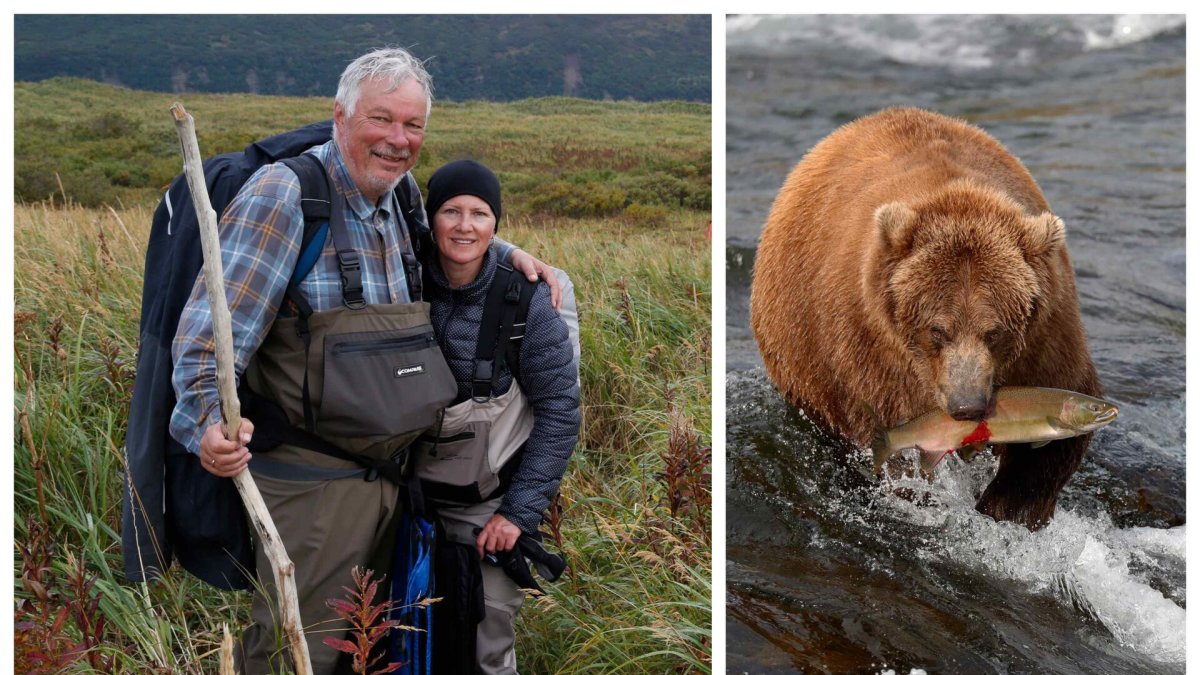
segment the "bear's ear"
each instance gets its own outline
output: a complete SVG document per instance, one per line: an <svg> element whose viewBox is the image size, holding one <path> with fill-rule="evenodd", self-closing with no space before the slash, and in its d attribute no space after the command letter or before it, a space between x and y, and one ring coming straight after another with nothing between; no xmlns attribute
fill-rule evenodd
<svg viewBox="0 0 1200 675"><path fill-rule="evenodd" d="M874 218L885 251L893 255L900 256L905 254L911 249L913 237L913 230L917 215L912 209L900 202L891 202L881 206L875 211Z"/></svg>
<svg viewBox="0 0 1200 675"><path fill-rule="evenodd" d="M1062 219L1047 211L1026 220L1021 243L1027 259L1031 260L1038 257L1046 256L1058 250L1065 243L1065 228Z"/></svg>

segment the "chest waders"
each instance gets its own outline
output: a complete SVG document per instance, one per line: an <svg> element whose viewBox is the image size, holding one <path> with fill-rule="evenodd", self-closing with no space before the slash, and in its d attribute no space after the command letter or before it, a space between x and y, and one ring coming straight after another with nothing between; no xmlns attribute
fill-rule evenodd
<svg viewBox="0 0 1200 675"><path fill-rule="evenodd" d="M438 523L436 537L432 522L421 517L410 524L410 537L397 539L397 552L394 564L393 597L406 605L397 618L424 633L405 631L396 633L392 660L406 661L405 655L418 650L431 655L438 674L474 673L475 653L475 627L484 617L483 587L473 534L494 513L519 461L511 461L522 450L534 423L532 411L514 379L509 391L497 398L469 399L446 410L438 433L421 435L412 451L420 488L431 507L430 519ZM432 572L435 585L434 595L443 598L427 612L418 613L406 608L418 599L413 583L428 579ZM475 518L462 518L461 500L473 505L486 504L484 510L474 509ZM427 560L429 547L436 550L435 560ZM401 668L400 673L430 672Z"/></svg>
<svg viewBox="0 0 1200 675"><path fill-rule="evenodd" d="M434 336L427 303L420 301L420 272L414 256L405 254L405 270L414 302L370 305L364 301L358 254L349 244L339 193L331 189L329 229L341 274L343 304L315 313L292 282L286 294L297 310L296 315L278 317L244 374L246 416L255 422L250 469L264 480L284 512L274 518L291 526L291 538L300 548L296 574L314 578L300 608L306 623L338 619L325 601L345 595L341 588L349 578L345 550L353 530L365 529L366 548L352 564L369 565L380 572L390 569L391 536L406 537L387 526L396 508L412 441L437 424L442 409L454 399L457 387ZM310 549L306 547L313 520L329 519L324 540ZM287 510L311 503L330 504L332 513L307 513L289 519ZM336 662L338 654L317 640L320 652ZM425 538L423 548L427 569L433 541ZM404 520L420 532L419 513ZM426 573L422 597L428 597L432 586Z"/></svg>
<svg viewBox="0 0 1200 675"><path fill-rule="evenodd" d="M434 565L435 595L442 599L433 606L433 659L438 675L476 674L476 629L485 619L485 583L474 541L479 530L496 511L516 471L534 423L533 411L519 385L519 354L529 304L536 286L506 265L499 265L486 297L477 341L470 397L446 409L437 431L422 434L413 445L412 457L422 493L436 514L437 528ZM512 383L504 394L492 396L502 373L512 371Z"/></svg>
<svg viewBox="0 0 1200 675"><path fill-rule="evenodd" d="M472 505L499 497L506 491L534 424L533 411L519 385L519 349L524 336L526 316L535 287L509 266L499 265L485 299L476 347L470 397L446 409L438 430L420 435L413 448L416 474L420 479L425 497L440 505ZM512 383L504 394L491 396L505 370L513 372Z"/></svg>

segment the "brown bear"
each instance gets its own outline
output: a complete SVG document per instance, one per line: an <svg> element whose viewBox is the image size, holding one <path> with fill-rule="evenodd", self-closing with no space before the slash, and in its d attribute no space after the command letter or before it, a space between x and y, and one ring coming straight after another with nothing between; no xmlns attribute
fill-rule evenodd
<svg viewBox="0 0 1200 675"><path fill-rule="evenodd" d="M918 109L894 107L847 124L818 143L791 172L773 204L757 253L751 295L751 323L768 375L789 401L805 410L822 427L865 446L876 424L864 403L889 427L939 407L958 419L981 419L988 414L996 385L1022 385L1060 388L1096 396L1101 393L1084 335L1062 221L1054 215L1030 173L998 141L968 123ZM1027 444L998 447L999 469L975 507L993 517L1040 529L1052 518L1058 493L1083 460L1090 437L1085 435L1032 450Z"/></svg>

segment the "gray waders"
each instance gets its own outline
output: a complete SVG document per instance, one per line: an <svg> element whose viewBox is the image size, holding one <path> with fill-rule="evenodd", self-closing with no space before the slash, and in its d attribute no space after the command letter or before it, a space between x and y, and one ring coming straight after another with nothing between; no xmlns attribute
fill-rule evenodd
<svg viewBox="0 0 1200 675"><path fill-rule="evenodd" d="M306 428L305 391L314 432L350 455L403 462L406 446L436 423L441 409L453 399L457 387L432 334L427 302L366 306L354 310L344 306L308 315L309 345L297 329L298 318L278 318L248 369L244 380L252 391L279 406L293 426ZM249 466L296 568L296 585L314 673L333 673L340 653L323 643L325 636L343 637L348 625L326 606L326 600L345 597L344 587L353 588L351 569L370 566L374 552L387 540L398 499L398 485L375 477L358 463L284 443L267 453L255 455ZM291 669L276 623L276 592L268 562L260 546L255 556L264 593L256 593L251 608L253 623L243 634L240 673L255 675ZM376 569L376 579L390 570Z"/></svg>
<svg viewBox="0 0 1200 675"><path fill-rule="evenodd" d="M445 543L468 548L457 552L466 563L477 569L481 582L484 608L475 631L475 672L487 674L517 674L513 622L525 596L501 568L481 563L474 551L477 534L499 507L509 478L515 469L534 422L533 412L515 379L508 391L499 397L468 399L447 409L438 436L422 436L414 447L416 470L426 496L435 506ZM438 579L439 595L446 581L440 573ZM445 637L444 631L435 630L435 641ZM471 640L458 638L459 645L468 646ZM475 568L465 574L474 577Z"/></svg>

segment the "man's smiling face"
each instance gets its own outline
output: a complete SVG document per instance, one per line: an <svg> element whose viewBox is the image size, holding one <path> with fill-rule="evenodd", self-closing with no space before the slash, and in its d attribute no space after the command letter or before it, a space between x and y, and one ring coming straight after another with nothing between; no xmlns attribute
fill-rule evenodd
<svg viewBox="0 0 1200 675"><path fill-rule="evenodd" d="M424 137L428 106L428 101L420 84L414 79L408 79L392 91L387 91L388 84L375 79L367 79L360 84L360 92L352 114L335 102L334 116L337 142L351 176L359 190L372 202L393 189L403 175L415 165Z"/></svg>

